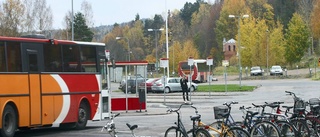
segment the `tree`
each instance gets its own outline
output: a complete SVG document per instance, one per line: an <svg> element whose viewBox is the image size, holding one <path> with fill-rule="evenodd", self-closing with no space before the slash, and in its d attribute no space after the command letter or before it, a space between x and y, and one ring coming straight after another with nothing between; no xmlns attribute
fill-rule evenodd
<svg viewBox="0 0 320 137"><path fill-rule="evenodd" d="M266 23L270 29L274 26L275 23L274 18L273 7L269 4L268 4L266 0L247 0L246 2L248 6L249 7L253 17L259 20L264 19Z"/></svg>
<svg viewBox="0 0 320 137"><path fill-rule="evenodd" d="M84 0L81 5L81 9L84 14L84 17L86 21L86 25L91 28L92 27L94 26L93 15L92 7L90 3L85 0Z"/></svg>
<svg viewBox="0 0 320 137"><path fill-rule="evenodd" d="M315 3L311 16L311 24L310 22L311 26L313 35L313 37L320 39L320 24L319 20L320 16L320 0L317 0Z"/></svg>
<svg viewBox="0 0 320 137"><path fill-rule="evenodd" d="M124 33L124 37L130 39L130 43L131 57L132 60L143 60L147 54L146 53L144 40L143 29L143 22L139 20L138 20L134 22L133 27L132 27L128 29L128 32Z"/></svg>
<svg viewBox="0 0 320 137"><path fill-rule="evenodd" d="M273 7L275 16L274 15L274 20L280 20L281 24L285 25L284 26L284 29L286 29L289 22L292 17L293 13L297 12L296 11L296 7L298 7L297 1L301 1L299 0L268 0L268 4L269 2L272 7Z"/></svg>
<svg viewBox="0 0 320 137"><path fill-rule="evenodd" d="M289 23L288 26L287 32L285 36L286 43L285 47L285 56L287 63L289 63L291 65L300 61L310 44L309 38L310 34L307 26L300 15L296 13L294 13L292 18Z"/></svg>
<svg viewBox="0 0 320 137"><path fill-rule="evenodd" d="M50 35L49 32L52 29L53 19L52 11L50 6L47 6L46 0L24 0L25 10L26 8L25 17L25 31L28 32L32 32L40 30L41 31L45 33L47 34L45 35Z"/></svg>
<svg viewBox="0 0 320 137"><path fill-rule="evenodd" d="M6 0L6 1L2 3L2 7L0 13L0 35L5 36L20 36L20 31L21 33L24 27L24 15L25 9L24 5L19 1L21 0Z"/></svg>
<svg viewBox="0 0 320 137"><path fill-rule="evenodd" d="M74 20L74 40L79 41L86 41L91 42L93 38L94 33L90 30L86 24L86 22L84 16L81 12L77 12L75 15ZM72 29L69 29L69 33L71 34ZM71 26L71 23L70 24Z"/></svg>
<svg viewBox="0 0 320 137"><path fill-rule="evenodd" d="M272 31L271 29L269 33L268 31L268 42L267 40L268 47L269 53L268 51L269 60L269 64L280 65L285 65L286 63L286 61L284 57L285 51L285 45L286 45L284 36L283 31L283 25L282 25L279 20L276 24L276 26Z"/></svg>
<svg viewBox="0 0 320 137"><path fill-rule="evenodd" d="M125 49L125 47L127 48L126 44L127 44L125 40L118 41L117 42L116 37L121 36L123 36L123 31L121 27L117 24L115 24L111 32L107 34L106 35L104 38L104 43L106 43L106 49L109 49L110 51L110 56L114 58L117 61L127 61L127 57L129 55L124 53L128 53L128 50Z"/></svg>
<svg viewBox="0 0 320 137"><path fill-rule="evenodd" d="M211 38L213 34L211 22L210 17L210 12L211 6L208 4L200 4L200 6L199 10L192 15L191 27L193 39L195 43L195 45L198 51L202 51L200 52L202 53L200 58L206 58L210 54L210 50L212 47L211 42L212 44L212 40Z"/></svg>
<svg viewBox="0 0 320 137"><path fill-rule="evenodd" d="M191 25L192 14L197 11L198 11L198 10L200 6L200 2L198 1L192 4L191 2L186 2L183 8L183 9L180 10L180 16L186 25L189 26Z"/></svg>
<svg viewBox="0 0 320 137"><path fill-rule="evenodd" d="M223 41L224 38L228 39L235 38L238 32L238 22L237 18L229 18L229 16L230 14L235 15L244 14L250 14L248 7L246 7L245 2L244 0L225 0L222 8L220 14L219 20L216 21L216 26L215 30L216 36L216 40L218 43L219 47L222 47Z"/></svg>

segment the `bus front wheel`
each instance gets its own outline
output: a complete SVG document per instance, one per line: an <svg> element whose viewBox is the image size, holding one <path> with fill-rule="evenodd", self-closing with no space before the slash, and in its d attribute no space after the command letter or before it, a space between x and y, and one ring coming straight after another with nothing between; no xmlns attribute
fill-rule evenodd
<svg viewBox="0 0 320 137"><path fill-rule="evenodd" d="M78 120L76 124L76 127L74 128L79 129L84 129L86 126L88 120L90 116L89 108L87 104L83 102L80 105L78 112Z"/></svg>
<svg viewBox="0 0 320 137"><path fill-rule="evenodd" d="M17 128L17 116L16 112L12 106L10 105L6 105L3 112L2 119L2 129L0 130L1 132L1 136L4 137L13 137Z"/></svg>

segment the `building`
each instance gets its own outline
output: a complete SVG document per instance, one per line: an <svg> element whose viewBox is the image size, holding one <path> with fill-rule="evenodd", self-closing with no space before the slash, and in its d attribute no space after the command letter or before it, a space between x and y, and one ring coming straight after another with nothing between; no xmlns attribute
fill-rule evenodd
<svg viewBox="0 0 320 137"><path fill-rule="evenodd" d="M230 60L231 57L237 55L236 46L236 41L233 39L231 39L227 41L224 39L223 44L224 60Z"/></svg>

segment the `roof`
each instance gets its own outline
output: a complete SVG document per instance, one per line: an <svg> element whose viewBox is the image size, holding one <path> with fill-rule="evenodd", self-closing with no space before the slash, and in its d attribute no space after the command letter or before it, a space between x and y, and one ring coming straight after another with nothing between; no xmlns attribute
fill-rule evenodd
<svg viewBox="0 0 320 137"><path fill-rule="evenodd" d="M227 43L236 43L236 40L232 39L231 39L226 42Z"/></svg>

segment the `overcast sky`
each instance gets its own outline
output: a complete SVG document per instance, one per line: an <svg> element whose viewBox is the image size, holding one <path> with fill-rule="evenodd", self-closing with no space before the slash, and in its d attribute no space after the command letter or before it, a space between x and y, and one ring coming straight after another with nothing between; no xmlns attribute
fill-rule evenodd
<svg viewBox="0 0 320 137"><path fill-rule="evenodd" d="M166 8L171 11L175 9L181 10L186 2L194 3L197 0L87 0L87 2L91 4L93 12L93 18L94 26L107 25L113 25L114 23L118 23L127 22L135 19L136 14L140 14L140 18L153 18L155 14L159 14L164 15ZM63 28L62 21L67 12L71 10L72 0L47 0L47 4L50 5L54 17L53 28L58 29ZM73 0L73 7L74 13L80 11L82 0Z"/></svg>

